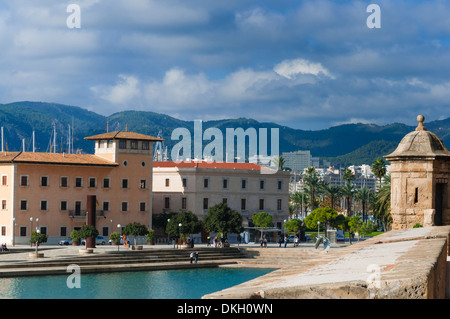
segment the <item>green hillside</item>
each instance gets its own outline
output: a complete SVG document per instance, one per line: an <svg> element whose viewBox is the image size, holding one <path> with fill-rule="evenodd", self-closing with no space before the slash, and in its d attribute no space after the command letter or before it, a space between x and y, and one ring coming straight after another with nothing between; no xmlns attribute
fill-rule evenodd
<svg viewBox="0 0 450 319"><path fill-rule="evenodd" d="M59 152L66 149L69 125L73 127L74 148L87 153L92 153L94 149L93 142L84 140L84 137L105 132L108 124L109 131L124 130L134 131L145 134L156 136L161 132L169 151L174 144L179 141L171 141L171 134L174 129L182 127L188 129L193 139L194 122L177 119L167 115L145 111L126 111L115 113L106 117L79 107L53 103L35 102L17 102L8 104L0 104L0 123L4 130L4 138L9 150L22 150L22 139L26 139L26 150L31 151L31 138L33 129L36 135L36 146L39 151L48 152L54 124L57 132L56 145ZM337 126L322 130L310 131L290 128L273 123L262 123L252 119L242 118L208 121L202 123L203 131L210 127L216 127L220 129L225 137L227 128L255 128L257 132L261 128L267 128L270 139L270 128L279 128L279 135L280 153L301 150L310 150L313 157L325 157L333 163L347 165L354 164L371 163L376 158L390 153L405 135L415 129L413 127L398 123L381 126L370 124L349 124ZM440 136L446 144L450 144L450 119L430 122L426 123L427 128ZM205 146L209 141L204 141ZM266 145L271 145L269 140Z"/></svg>

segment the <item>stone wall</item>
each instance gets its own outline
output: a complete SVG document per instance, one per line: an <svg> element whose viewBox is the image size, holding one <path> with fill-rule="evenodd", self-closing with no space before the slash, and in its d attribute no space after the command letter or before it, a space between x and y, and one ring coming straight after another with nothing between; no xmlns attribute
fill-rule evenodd
<svg viewBox="0 0 450 319"><path fill-rule="evenodd" d="M320 298L345 299L438 299L445 298L450 292L447 275L447 258L449 250L448 245L450 226L428 227L400 230L394 230L347 247L331 250L327 253L323 251L317 251L296 265L288 264L282 266L280 256L277 252L280 248L272 248L274 256L273 264L281 269L237 286L204 296L205 299L214 298L231 298L301 299ZM267 258L268 250L265 250L266 257L265 265L270 268Z"/></svg>

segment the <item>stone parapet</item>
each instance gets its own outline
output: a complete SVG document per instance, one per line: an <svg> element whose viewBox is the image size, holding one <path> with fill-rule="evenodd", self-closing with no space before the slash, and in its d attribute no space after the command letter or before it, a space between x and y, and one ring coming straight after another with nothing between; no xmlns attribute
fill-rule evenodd
<svg viewBox="0 0 450 319"><path fill-rule="evenodd" d="M402 230L394 230L381 235L355 244L349 247L333 250L328 253L318 254L305 254L304 261L296 265L286 265L268 274L237 286L204 296L205 299L261 298L272 299L308 299L315 298L350 299L436 299L445 298L448 289L447 278L447 268L448 242L450 231L450 225L439 227L427 227ZM273 261L280 265L280 255L276 254Z"/></svg>

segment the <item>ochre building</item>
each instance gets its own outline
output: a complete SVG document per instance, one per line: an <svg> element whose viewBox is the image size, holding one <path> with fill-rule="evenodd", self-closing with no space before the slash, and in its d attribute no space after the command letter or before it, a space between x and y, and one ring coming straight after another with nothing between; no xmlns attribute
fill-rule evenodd
<svg viewBox="0 0 450 319"><path fill-rule="evenodd" d="M71 231L86 224L88 217L87 199L89 195L96 195L96 226L101 236L109 236L110 232L118 231L117 225L125 225L131 222L137 222L152 227L152 166L153 142L162 140L151 136L130 132L116 131L85 138L95 142L95 154L36 153L30 152L4 152L0 154L0 198L1 202L0 213L0 243L15 244L24 244L29 243L31 231L39 227L41 232L48 235L48 244L54 244L70 236Z"/></svg>

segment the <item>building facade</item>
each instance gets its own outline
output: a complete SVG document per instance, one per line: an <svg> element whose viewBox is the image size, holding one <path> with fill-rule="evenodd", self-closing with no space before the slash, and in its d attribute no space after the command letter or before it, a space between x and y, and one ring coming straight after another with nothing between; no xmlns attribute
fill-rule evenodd
<svg viewBox="0 0 450 319"><path fill-rule="evenodd" d="M73 229L77 229L86 224L89 212L87 208L87 197L95 194L97 203L96 213L96 226L101 235L108 236L111 232L116 231L118 223L124 226L131 222L137 222L152 227L152 168L153 142L160 140L154 137L131 132L123 132L117 131L85 138L95 142L95 154L36 153L28 152L5 152L0 155L0 173L1 177L0 196L2 203L0 218L0 243L23 244L29 243L31 232L39 226L41 233L48 234L48 244L56 244L59 240L67 238Z"/></svg>
<svg viewBox="0 0 450 319"><path fill-rule="evenodd" d="M153 211L155 215L164 212L192 211L201 220L207 215L208 208L219 203L225 203L232 209L240 213L243 218L243 228L252 228L252 216L260 212L266 212L272 215L274 225L280 228L284 220L289 217L289 182L290 176L289 172L281 171L274 173L265 173L264 170L273 171L266 167L251 163L182 162L154 162L153 173Z"/></svg>

